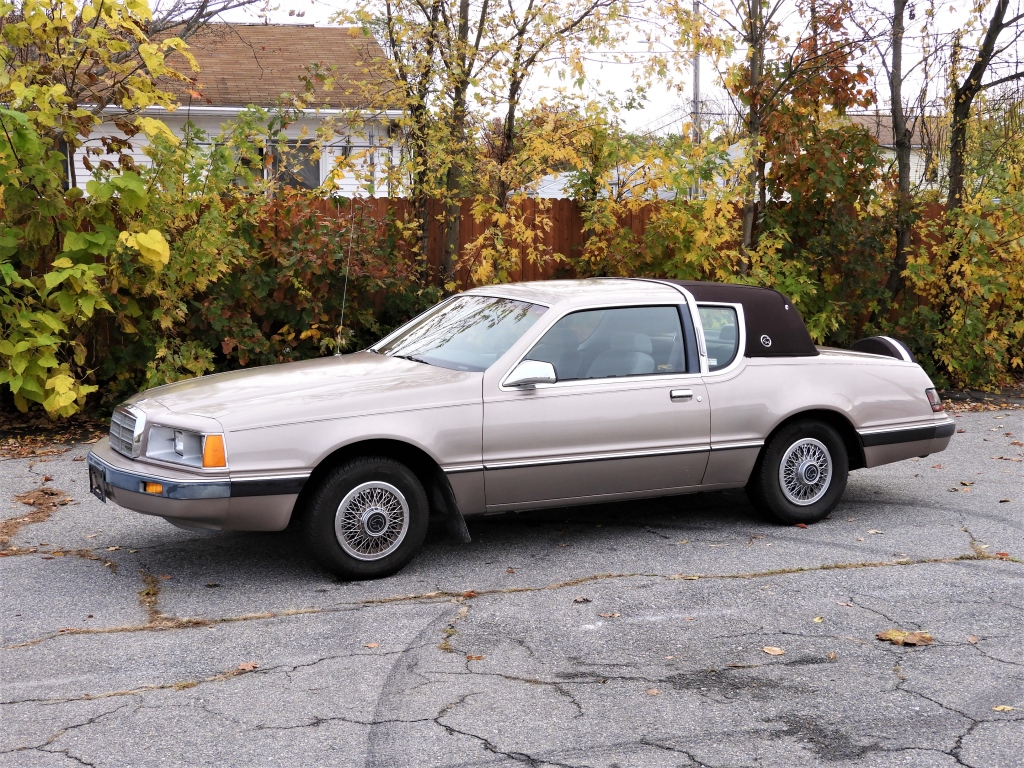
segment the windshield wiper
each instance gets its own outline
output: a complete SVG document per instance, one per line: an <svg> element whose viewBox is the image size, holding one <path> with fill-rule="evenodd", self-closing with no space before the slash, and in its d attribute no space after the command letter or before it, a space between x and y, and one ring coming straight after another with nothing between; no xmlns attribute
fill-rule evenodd
<svg viewBox="0 0 1024 768"><path fill-rule="evenodd" d="M389 355L395 358L402 359L429 365L427 361L413 355Z"/></svg>

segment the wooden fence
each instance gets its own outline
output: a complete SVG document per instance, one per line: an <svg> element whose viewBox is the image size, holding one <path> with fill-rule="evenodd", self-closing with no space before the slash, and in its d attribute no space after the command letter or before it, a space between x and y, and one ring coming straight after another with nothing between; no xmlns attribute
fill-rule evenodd
<svg viewBox="0 0 1024 768"><path fill-rule="evenodd" d="M528 258L525 247L520 248L520 266L511 275L516 282L545 279L555 276L572 276L575 272L571 263L580 255L588 237L580 208L576 201L568 199L527 199L518 204L527 226L533 229L537 251L562 254L568 262L543 261L539 263ZM352 216L380 221L391 215L400 221L413 219L415 212L414 204L407 199L358 198L353 211L346 205L338 206L325 199L318 207L322 213L343 222ZM439 200L428 203L428 228L426 242L426 257L434 275L439 276L444 242L444 207ZM491 222L487 220L478 221L472 210L473 200L465 200L461 203L458 253L463 254L468 246L484 234ZM638 238L642 237L654 208L645 205L640 211L623 215L619 224L632 230ZM540 211L552 224L547 230L536 223ZM469 274L459 274L460 282L468 286Z"/></svg>
<svg viewBox="0 0 1024 768"><path fill-rule="evenodd" d="M562 254L568 261L531 261L527 256L525 247L520 249L520 266L510 275L514 281L528 281L577 275L573 262L580 257L588 236L580 208L576 201L568 199L526 199L519 204L528 226L537 222L538 210L545 213L551 225L547 230L534 224L537 251ZM355 211L346 205L338 206L329 201L322 201L320 211L341 221L352 216L380 221L391 215L400 221L414 218L415 209L411 201L404 199L374 198L357 198ZM439 280L444 238L444 208L439 200L428 203L428 225L426 256L434 277ZM459 254L463 254L468 246L479 238L491 224L488 220L478 221L472 210L473 200L462 200L460 218ZM656 209L657 202L639 207L636 211L625 210L620 213L619 226L632 231L637 241L641 240ZM943 204L930 203L920 211L920 222L930 222L943 219L946 209ZM472 284L466 270L461 270L458 278L464 288ZM914 244L918 245L930 238L919 230L914 233Z"/></svg>

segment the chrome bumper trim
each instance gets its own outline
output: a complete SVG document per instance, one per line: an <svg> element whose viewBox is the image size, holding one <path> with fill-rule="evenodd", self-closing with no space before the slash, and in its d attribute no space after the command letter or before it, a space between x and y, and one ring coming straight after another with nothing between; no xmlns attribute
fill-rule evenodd
<svg viewBox="0 0 1024 768"><path fill-rule="evenodd" d="M951 437L955 431L955 422L949 421L911 427L901 427L859 431L858 433L863 447L872 447L907 442L912 442Z"/></svg>
<svg viewBox="0 0 1024 768"><path fill-rule="evenodd" d="M251 477L234 480L227 478L217 478L186 480L166 478L154 473L124 470L116 467L90 452L87 458L88 466L99 473L105 488L121 489L135 493L145 493L144 483L160 483L163 487L162 493L145 495L179 500L187 500L299 494L310 474L299 474ZM103 500L100 493L93 492Z"/></svg>

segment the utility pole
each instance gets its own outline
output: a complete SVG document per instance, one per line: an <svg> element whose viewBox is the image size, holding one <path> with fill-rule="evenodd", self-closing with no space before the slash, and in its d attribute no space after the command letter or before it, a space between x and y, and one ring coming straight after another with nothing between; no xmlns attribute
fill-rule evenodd
<svg viewBox="0 0 1024 768"><path fill-rule="evenodd" d="M701 143L700 114L700 58L698 50L695 48L692 62L693 74L693 105L692 109L693 121L693 139L695 145ZM699 4L700 0L693 0L693 6L694 22L696 22L699 12Z"/></svg>

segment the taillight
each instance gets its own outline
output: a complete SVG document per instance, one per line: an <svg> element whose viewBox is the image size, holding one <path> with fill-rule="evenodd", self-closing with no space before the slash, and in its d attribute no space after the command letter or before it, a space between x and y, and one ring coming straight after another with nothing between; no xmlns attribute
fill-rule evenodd
<svg viewBox="0 0 1024 768"><path fill-rule="evenodd" d="M941 400L935 388L928 388L926 391L926 396L931 406L932 412L942 412L944 408Z"/></svg>

